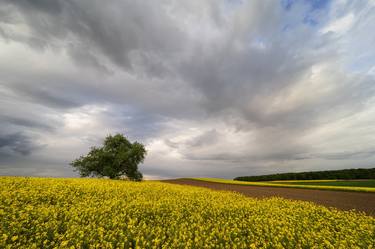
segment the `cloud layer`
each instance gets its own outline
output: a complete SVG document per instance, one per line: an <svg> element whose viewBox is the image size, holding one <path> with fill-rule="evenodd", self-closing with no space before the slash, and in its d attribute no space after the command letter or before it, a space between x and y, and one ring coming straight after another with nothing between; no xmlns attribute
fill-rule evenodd
<svg viewBox="0 0 375 249"><path fill-rule="evenodd" d="M107 2L87 0L51 1L5 0L0 3L0 74L0 174L63 176L75 176L68 163L94 145L98 145L107 134L120 132L145 144L149 153L141 170L149 178L193 176L231 177L238 176L293 171L369 167L374 166L375 136L375 51L373 47L375 36L371 31L375 25L375 1L279 1L187 1L142 1L112 0Z"/></svg>

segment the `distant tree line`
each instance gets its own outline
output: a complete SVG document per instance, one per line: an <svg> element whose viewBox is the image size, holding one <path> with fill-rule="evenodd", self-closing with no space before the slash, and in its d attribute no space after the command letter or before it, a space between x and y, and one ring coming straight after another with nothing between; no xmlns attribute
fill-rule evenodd
<svg viewBox="0 0 375 249"><path fill-rule="evenodd" d="M335 179L344 179L348 180L353 179L375 179L375 167L370 169L348 169L340 170L318 171L309 172L289 173L284 173L267 175L253 176L242 176L234 178L234 180L243 181L263 181L286 180L312 180Z"/></svg>

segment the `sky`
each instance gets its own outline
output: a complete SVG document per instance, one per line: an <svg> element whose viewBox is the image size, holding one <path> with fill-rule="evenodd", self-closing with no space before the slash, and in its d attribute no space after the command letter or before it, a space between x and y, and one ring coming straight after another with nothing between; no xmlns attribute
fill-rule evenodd
<svg viewBox="0 0 375 249"><path fill-rule="evenodd" d="M124 133L130 140L144 143L148 152L145 162L139 166L146 179L155 179L181 177L213 177L232 178L237 176L352 168L372 168L375 161L375 1L273 0L194 0L190 1L168 0L153 1L139 0L0 0L0 175L14 175L68 177L79 176L69 164L72 160L87 153L91 146L100 146L108 134Z"/></svg>

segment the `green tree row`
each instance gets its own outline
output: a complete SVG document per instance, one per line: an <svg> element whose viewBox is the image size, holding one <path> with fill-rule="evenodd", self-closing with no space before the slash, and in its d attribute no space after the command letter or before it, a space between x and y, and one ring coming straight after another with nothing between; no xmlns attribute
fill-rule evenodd
<svg viewBox="0 0 375 249"><path fill-rule="evenodd" d="M283 173L266 175L254 176L242 176L234 178L234 180L243 181L263 181L286 180L312 180L335 179L375 179L375 168L371 168L369 169L348 169L340 170L318 171L309 172L289 173Z"/></svg>

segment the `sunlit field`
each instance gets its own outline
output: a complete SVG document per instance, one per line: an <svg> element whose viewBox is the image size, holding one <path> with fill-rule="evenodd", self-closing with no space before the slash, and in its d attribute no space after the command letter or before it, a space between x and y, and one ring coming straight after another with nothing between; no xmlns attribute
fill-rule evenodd
<svg viewBox="0 0 375 249"><path fill-rule="evenodd" d="M290 180L282 181L260 181L252 182L232 180L216 178L190 178L192 179L202 181L220 183L240 185L256 186L275 187L301 188L308 189L333 190L342 191L365 192L371 192L375 193L375 180L357 181L351 181L329 180L314 180L288 181Z"/></svg>
<svg viewBox="0 0 375 249"><path fill-rule="evenodd" d="M303 180L299 181L275 181L270 183L273 183L289 184L296 185L304 185L325 186L334 186L355 187L374 188L374 192L375 190L375 179L371 179L373 180L353 180L355 181L347 180L317 180L307 181Z"/></svg>
<svg viewBox="0 0 375 249"><path fill-rule="evenodd" d="M150 181L140 182L130 182L118 180L25 178L17 177L0 177L0 248L371 248L375 243L375 218L359 213L339 211L307 202L293 201L277 198L259 200L228 192L213 191L208 189Z"/></svg>

